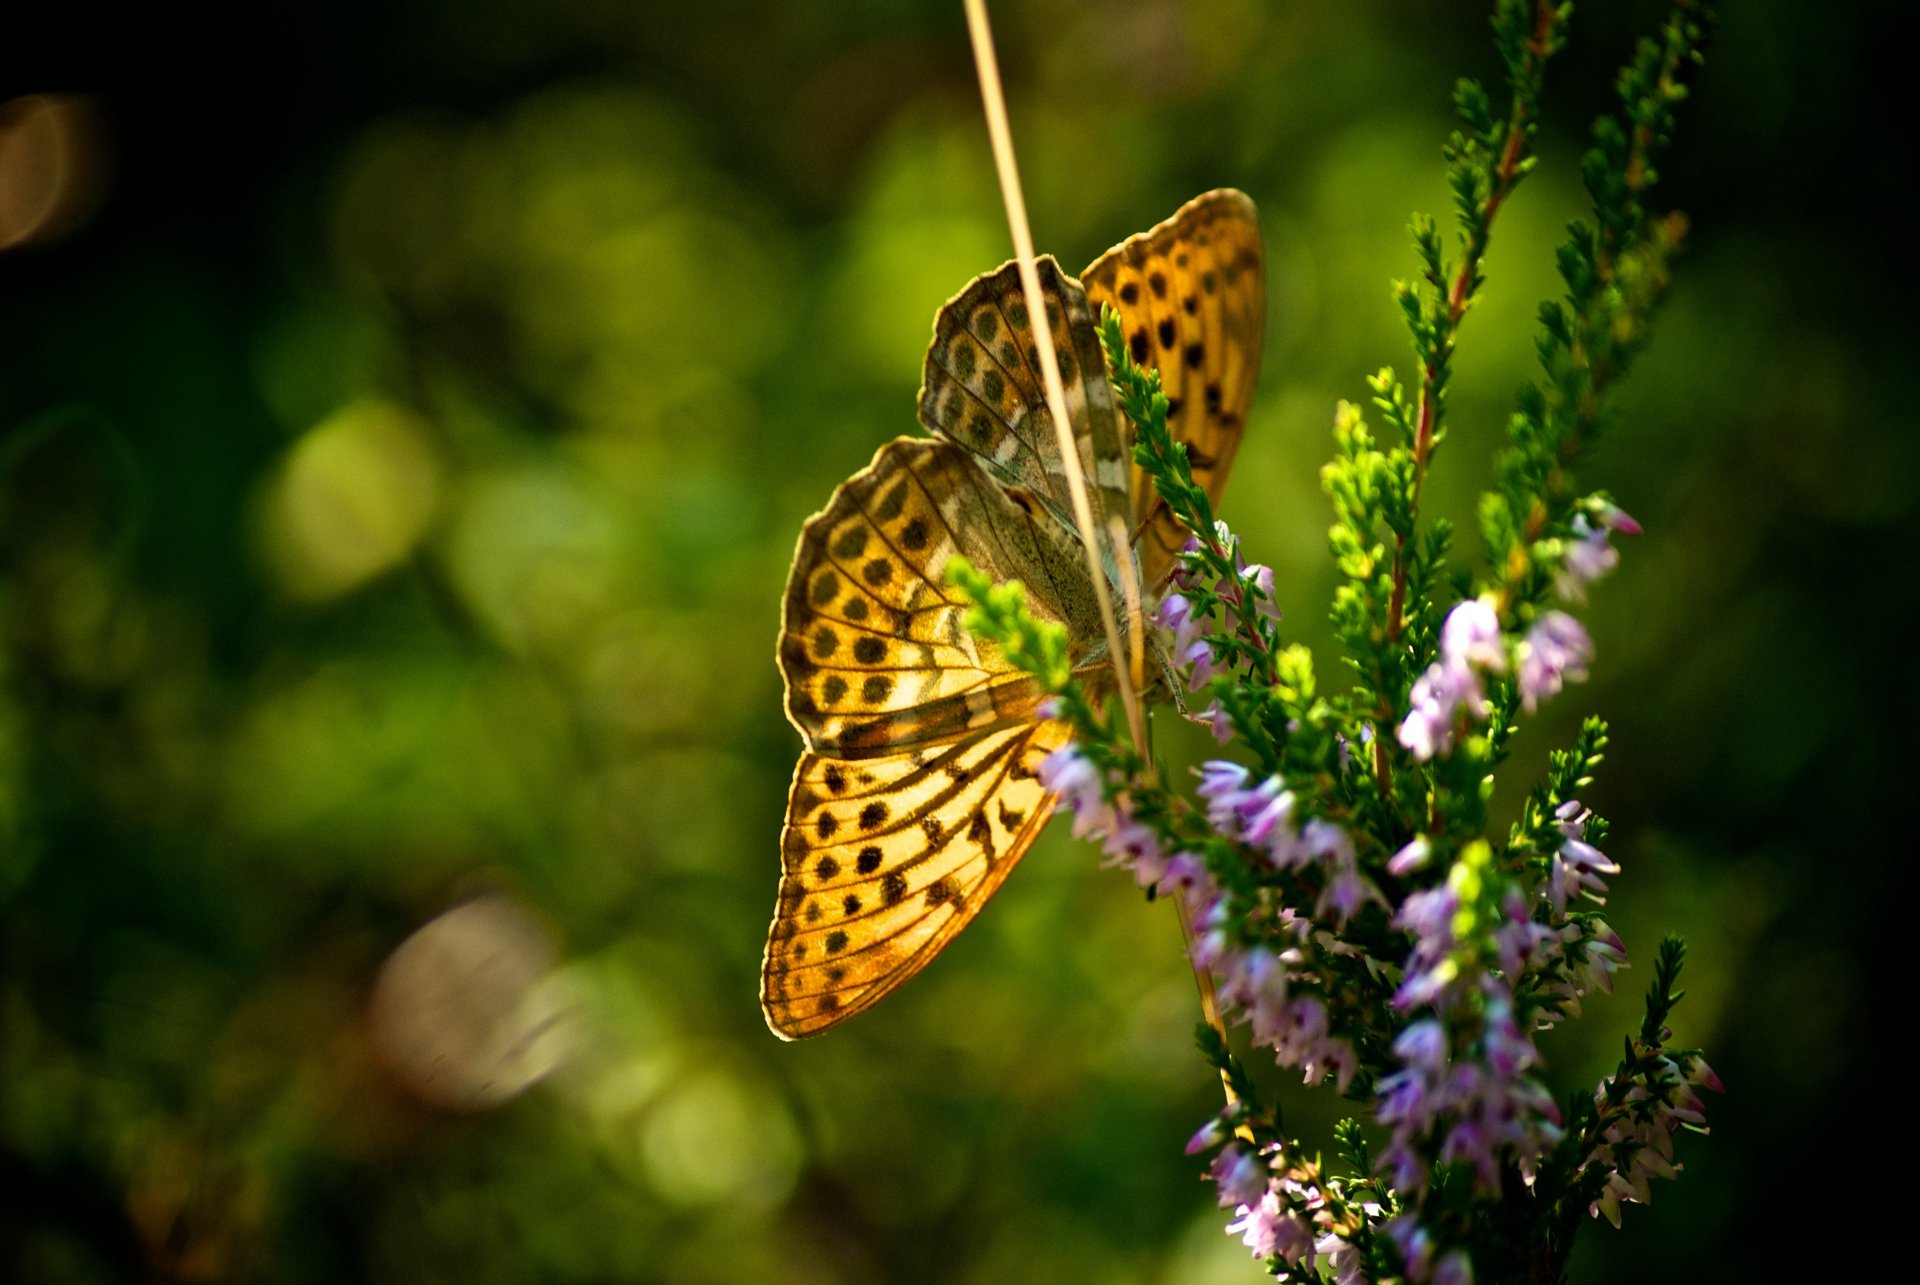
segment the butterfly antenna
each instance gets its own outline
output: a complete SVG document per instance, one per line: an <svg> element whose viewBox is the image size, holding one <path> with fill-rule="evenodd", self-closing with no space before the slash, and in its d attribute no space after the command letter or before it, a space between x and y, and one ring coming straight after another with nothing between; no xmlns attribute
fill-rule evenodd
<svg viewBox="0 0 1920 1285"><path fill-rule="evenodd" d="M1037 269L1032 238L1014 154L1006 106L984 0L965 0L965 8L994 156L1027 309L1033 325L1047 402L1058 440L1076 520L1133 745L1149 764L1151 752L1137 695L1144 686L1144 629L1140 591L1124 526L1116 516L1110 536L1127 603L1132 647L1123 650L1078 447L1067 411L1066 397ZM1193 960L1194 928L1185 904L1177 900L1182 933L1199 991L1204 1019L1226 1041L1210 972ZM1221 1076L1229 1107L1238 1100L1224 1072Z"/></svg>
<svg viewBox="0 0 1920 1285"><path fill-rule="evenodd" d="M1047 403L1058 440L1079 535L1084 549L1130 735L1136 748L1143 752L1146 742L1135 682L1124 650L1099 549L1100 534L1096 525L1071 420L1036 263L1034 247L1015 160L1007 113L984 0L966 0L965 6L994 157L1007 214L1022 290L1034 331ZM1126 563L1125 548L1115 549L1115 563Z"/></svg>

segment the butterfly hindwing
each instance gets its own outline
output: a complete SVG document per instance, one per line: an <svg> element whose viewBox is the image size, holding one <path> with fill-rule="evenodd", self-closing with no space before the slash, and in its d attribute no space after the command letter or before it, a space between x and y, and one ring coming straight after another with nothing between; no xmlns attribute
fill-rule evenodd
<svg viewBox="0 0 1920 1285"><path fill-rule="evenodd" d="M804 754L795 773L782 840L783 872L776 914L763 963L762 1003L769 1025L784 1038L807 1036L868 1007L920 970L975 916L1043 827L1055 800L1034 776L1039 760L1068 739L1063 724L1035 720L1024 725L973 734L948 744L911 753L849 761Z"/></svg>
<svg viewBox="0 0 1920 1285"><path fill-rule="evenodd" d="M932 432L968 450L999 481L1032 491L1067 530L1074 530L1073 508L1058 440L1047 405L1035 339L1015 262L975 279L939 312L925 365L920 402L920 421ZM1036 264L1076 440L1098 522L1103 530L1109 513L1128 518L1133 509L1129 445L1107 375L1097 327L1097 313L1080 284L1064 274L1051 257L1041 257Z"/></svg>
<svg viewBox="0 0 1920 1285"><path fill-rule="evenodd" d="M961 553L998 581L1020 580L1027 586L1029 608L1037 617L1066 625L1076 655L1089 649L1100 636L1091 589L1077 551L1057 524L1034 512L1034 501L993 481L969 454L945 441L902 438L882 447L869 467L849 480L802 530L790 576L778 654L787 685L788 714L813 752L849 760L881 756L1033 720L1039 692L990 642L973 638L962 624L966 601L943 580L950 557Z"/></svg>
<svg viewBox="0 0 1920 1285"><path fill-rule="evenodd" d="M1081 275L1093 307L1105 304L1116 309L1134 362L1158 369L1169 403L1168 426L1174 441L1186 443L1193 475L1217 506L1242 435L1260 361L1265 327L1264 257L1256 210L1245 194L1223 188L1195 198L1164 222L1105 253ZM1135 473L1134 523L1145 527L1139 544L1143 584L1157 587L1187 537L1143 476Z"/></svg>

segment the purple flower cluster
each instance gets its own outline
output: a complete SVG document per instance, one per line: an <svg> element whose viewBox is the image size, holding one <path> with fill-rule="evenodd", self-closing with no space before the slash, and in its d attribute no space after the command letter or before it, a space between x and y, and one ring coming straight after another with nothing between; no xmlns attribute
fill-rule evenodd
<svg viewBox="0 0 1920 1285"><path fill-rule="evenodd" d="M1329 1015L1322 1000L1299 989L1308 974L1306 948L1314 922L1291 909L1279 909L1272 924L1275 939L1293 943L1278 951L1262 946L1239 948L1227 932L1224 903L1217 902L1199 922L1205 927L1194 943L1194 960L1218 977L1221 1005L1248 1021L1254 1043L1273 1049L1280 1066L1299 1066L1308 1085L1330 1077L1344 1090L1359 1070L1353 1045L1331 1033ZM1352 842L1343 829L1321 818L1297 819L1296 797L1273 778L1254 784L1246 767L1216 760L1203 766L1198 791L1214 829L1252 849L1264 865L1273 870L1318 869L1324 882L1313 915L1343 925L1365 900L1385 902L1378 889L1360 873Z"/></svg>
<svg viewBox="0 0 1920 1285"><path fill-rule="evenodd" d="M1140 887L1154 889L1158 895L1180 896L1196 916L1211 912L1219 893L1198 857L1185 853L1167 853L1158 833L1132 816L1124 792L1115 790L1099 767L1072 743L1050 753L1036 769L1041 783L1056 793L1071 814L1074 837L1099 839L1108 858L1104 864L1130 869Z"/></svg>
<svg viewBox="0 0 1920 1285"><path fill-rule="evenodd" d="M1392 1047L1401 1069L1380 1080L1376 1116L1392 1133L1381 1160L1396 1189L1409 1196L1424 1189L1428 1176L1424 1153L1437 1134L1439 1162L1470 1164L1483 1191L1498 1190L1502 1163L1510 1160L1528 1177L1533 1160L1560 1136L1560 1115L1552 1097L1529 1071L1541 1061L1532 1039L1516 1019L1511 993L1501 980L1483 974L1476 987L1480 998L1477 1018L1462 1011L1456 1018L1424 1017L1404 1028ZM1464 1053L1455 1054L1454 1034L1468 1031Z"/></svg>
<svg viewBox="0 0 1920 1285"><path fill-rule="evenodd" d="M1364 1263L1357 1246L1341 1234L1342 1223L1335 1215L1335 1204L1322 1189L1316 1169L1306 1165L1287 1165L1276 1143L1256 1151L1241 1141L1232 1141L1221 1149L1209 1167L1222 1207L1233 1209L1235 1217L1226 1227L1227 1234L1238 1236L1256 1259L1279 1257L1288 1264L1314 1270L1318 1257L1325 1256L1337 1282L1359 1285L1364 1279ZM1197 1133L1187 1148L1189 1155L1218 1145L1226 1135L1225 1123L1217 1116ZM1371 1203L1360 1206L1359 1213L1371 1217L1382 1211Z"/></svg>
<svg viewBox="0 0 1920 1285"><path fill-rule="evenodd" d="M1508 672L1508 646L1492 606L1482 598L1458 603L1443 623L1438 658L1415 682L1410 692L1410 711L1397 730L1398 741L1421 762L1450 751L1463 724L1483 721L1491 710L1482 685L1482 675ZM1524 708L1533 713L1541 701L1557 693L1565 683L1584 681L1594 650L1589 636L1579 621L1562 611L1545 612L1513 647L1513 666Z"/></svg>
<svg viewBox="0 0 1920 1285"><path fill-rule="evenodd" d="M1247 768L1227 761L1211 761L1201 766L1198 791L1214 830L1253 849L1274 870L1298 870L1317 866L1323 875L1322 887L1313 914L1344 926L1365 902L1387 903L1377 887L1360 873L1355 849L1348 834L1336 824L1322 818L1298 819L1298 798L1274 776L1255 784Z"/></svg>
<svg viewBox="0 0 1920 1285"><path fill-rule="evenodd" d="M1497 1189L1502 1164L1510 1160L1524 1173L1543 1148L1559 1137L1560 1115L1551 1097L1530 1072L1541 1061L1531 1036L1517 1017L1513 988L1522 976L1557 959L1562 935L1531 917L1528 898L1516 885L1502 882L1483 843L1463 854L1443 884L1408 895L1393 922L1414 940L1393 1005L1402 1014L1429 1009L1401 1031L1392 1048L1400 1068L1379 1081L1376 1117L1392 1131L1381 1161L1398 1190L1409 1194L1425 1188L1428 1156L1471 1165L1483 1189ZM1485 966L1476 930L1487 933L1501 969L1496 973Z"/></svg>
<svg viewBox="0 0 1920 1285"><path fill-rule="evenodd" d="M1705 1134L1705 1109L1697 1088L1724 1092L1723 1084L1701 1056L1689 1053L1678 1058L1662 1057L1646 1083L1636 1083L1617 1105L1609 1102L1612 1078L1603 1079L1594 1094L1606 1122L1597 1145L1582 1168L1590 1172L1597 1166L1608 1175L1604 1188L1589 1210L1593 1216L1605 1216L1618 1228L1621 1203L1651 1203L1650 1180L1655 1177L1673 1178L1682 1167L1673 1161L1673 1135L1684 1128Z"/></svg>

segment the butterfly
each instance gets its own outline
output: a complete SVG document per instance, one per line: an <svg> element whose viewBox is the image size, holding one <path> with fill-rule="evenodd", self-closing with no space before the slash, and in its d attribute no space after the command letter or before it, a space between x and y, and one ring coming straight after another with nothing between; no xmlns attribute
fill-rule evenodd
<svg viewBox="0 0 1920 1285"><path fill-rule="evenodd" d="M998 581L1022 581L1031 613L1066 626L1074 666L1097 690L1110 676L1107 645L1075 524L1059 441L1045 402L1032 327L1014 262L977 278L938 312L919 399L919 421L933 436L890 441L803 526L789 578L777 651L790 719L806 743L791 784L781 847L783 874L762 969L761 1002L769 1026L784 1039L812 1035L869 1007L920 970L971 921L1041 831L1057 800L1036 775L1040 760L1070 741L1069 728L1039 712L1044 694L990 642L971 637L962 623L967 603L942 577L948 560L958 553ZM1220 189L1193 199L1166 221L1103 254L1075 281L1046 256L1037 265L1079 455L1100 529L1117 515L1135 535L1133 551L1108 551L1107 577L1120 586L1117 555L1137 558L1136 581L1150 594L1163 584L1187 535L1131 459L1131 427L1116 407L1097 327L1102 304L1117 311L1133 362L1160 371L1173 439L1186 444L1193 476L1217 504L1241 437L1259 362L1266 315L1263 251L1255 209L1243 193Z"/></svg>

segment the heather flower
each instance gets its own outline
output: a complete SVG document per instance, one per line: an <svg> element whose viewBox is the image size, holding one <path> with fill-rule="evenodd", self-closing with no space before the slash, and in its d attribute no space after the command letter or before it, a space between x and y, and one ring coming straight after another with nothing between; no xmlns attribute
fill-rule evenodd
<svg viewBox="0 0 1920 1285"><path fill-rule="evenodd" d="M1614 531L1630 535L1640 535L1641 527L1629 515L1610 503L1602 503L1596 509L1597 523L1585 513L1576 514L1572 520L1573 540L1567 544L1561 568L1556 578L1556 591L1563 600L1586 602L1588 586L1616 568L1619 556L1608 540Z"/></svg>
<svg viewBox="0 0 1920 1285"><path fill-rule="evenodd" d="M1329 1233L1315 1242L1314 1247L1315 1253L1326 1255L1333 1272L1336 1285L1360 1285L1365 1280L1363 1258L1358 1248L1337 1234Z"/></svg>
<svg viewBox="0 0 1920 1285"><path fill-rule="evenodd" d="M1397 738L1416 758L1425 761L1452 748L1455 719L1462 714L1477 720L1485 717L1489 710L1477 673L1467 664L1449 664L1444 658L1428 668L1414 684L1410 693L1411 710L1397 730Z"/></svg>
<svg viewBox="0 0 1920 1285"><path fill-rule="evenodd" d="M1512 980L1537 969L1554 956L1561 939L1554 929L1533 919L1527 898L1517 886L1507 890L1502 902L1503 922L1493 936L1502 973Z"/></svg>
<svg viewBox="0 0 1920 1285"><path fill-rule="evenodd" d="M1200 859L1192 854L1181 852L1168 858L1164 872L1157 886L1160 895L1177 897L1184 901L1195 920L1204 921L1212 911L1220 895L1219 890Z"/></svg>
<svg viewBox="0 0 1920 1285"><path fill-rule="evenodd" d="M1315 818L1303 827L1297 848L1311 859L1316 859L1324 866L1326 883L1315 905L1315 915L1325 917L1331 912L1336 922L1344 926L1365 902L1373 901L1385 906L1387 902L1378 889L1360 873L1353 843L1345 831L1331 822Z"/></svg>
<svg viewBox="0 0 1920 1285"><path fill-rule="evenodd" d="M1608 885L1602 877L1617 874L1620 866L1584 839L1586 824L1592 813L1581 808L1577 800L1570 800L1557 810L1555 826L1563 836L1562 845L1549 857L1548 876L1541 894L1553 904L1556 914L1564 914L1570 901L1582 896L1603 905Z"/></svg>
<svg viewBox="0 0 1920 1285"><path fill-rule="evenodd" d="M1037 774L1042 784L1059 795L1062 803L1074 814L1073 832L1076 837L1111 831L1116 823L1116 817L1106 801L1106 783L1099 769L1073 745L1068 744L1050 753L1039 764Z"/></svg>
<svg viewBox="0 0 1920 1285"><path fill-rule="evenodd" d="M1223 1148L1210 1166L1210 1173L1218 1189L1220 1206L1227 1207L1254 1205L1264 1195L1269 1177L1267 1166L1243 1146L1232 1144Z"/></svg>
<svg viewBox="0 0 1920 1285"><path fill-rule="evenodd" d="M1426 1281L1431 1270L1434 1250L1431 1236L1411 1214L1401 1214L1387 1222L1382 1230L1399 1255L1406 1276L1413 1281Z"/></svg>
<svg viewBox="0 0 1920 1285"><path fill-rule="evenodd" d="M1455 1250L1445 1255L1434 1269L1433 1285L1473 1285L1474 1277L1471 1261L1463 1251Z"/></svg>
<svg viewBox="0 0 1920 1285"><path fill-rule="evenodd" d="M1156 613L1156 623L1172 635L1169 652L1177 654L1191 645L1199 636L1199 621L1195 618L1190 601L1178 592L1169 592L1162 599Z"/></svg>
<svg viewBox="0 0 1920 1285"><path fill-rule="evenodd" d="M1191 1138L1186 1147L1186 1154L1191 1155L1220 1146L1231 1134L1226 1121L1218 1115L1209 1118Z"/></svg>
<svg viewBox="0 0 1920 1285"><path fill-rule="evenodd" d="M1534 624L1517 648L1519 684L1524 708L1532 713L1541 701L1557 693L1565 681L1584 681L1587 675L1586 666L1593 656L1592 643L1583 626L1566 612L1546 612Z"/></svg>
<svg viewBox="0 0 1920 1285"><path fill-rule="evenodd" d="M1426 867L1431 860L1433 848L1428 836L1419 835L1401 848L1388 860L1387 873L1397 877L1404 877Z"/></svg>
<svg viewBox="0 0 1920 1285"><path fill-rule="evenodd" d="M1270 621L1278 621L1282 614L1275 599L1273 573L1270 567L1259 563L1241 568L1240 579L1251 588L1256 612Z"/></svg>
<svg viewBox="0 0 1920 1285"><path fill-rule="evenodd" d="M1227 1234L1238 1235L1254 1257L1264 1260L1277 1255L1289 1263L1298 1263L1303 1259L1310 1260L1313 1252L1313 1232L1307 1221L1283 1204L1280 1192L1271 1187L1260 1200L1237 1208L1238 1219L1227 1226Z"/></svg>
<svg viewBox="0 0 1920 1285"><path fill-rule="evenodd" d="M1459 903L1458 892L1448 884L1410 894L1393 920L1394 927L1414 934L1415 946L1407 962L1405 977L1393 1000L1395 1008L1406 1010L1432 1002L1444 988L1458 977L1458 969L1451 958L1454 943L1453 926Z"/></svg>
<svg viewBox="0 0 1920 1285"><path fill-rule="evenodd" d="M1449 613L1442 626L1440 648L1442 663L1452 668L1474 666L1493 672L1504 672L1507 662L1506 649L1498 618L1491 604L1486 599L1474 599L1460 602Z"/></svg>
<svg viewBox="0 0 1920 1285"><path fill-rule="evenodd" d="M1214 677L1216 661L1214 650L1206 639L1202 638L1194 641L1176 653L1175 661L1182 668L1188 671L1188 690L1195 692L1201 690Z"/></svg>

